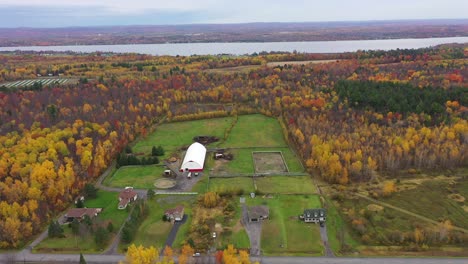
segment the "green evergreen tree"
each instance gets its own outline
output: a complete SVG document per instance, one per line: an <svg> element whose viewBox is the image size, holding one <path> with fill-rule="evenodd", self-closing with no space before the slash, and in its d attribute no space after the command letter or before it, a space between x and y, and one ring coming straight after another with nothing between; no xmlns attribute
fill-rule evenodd
<svg viewBox="0 0 468 264"><path fill-rule="evenodd" d="M96 244L99 248L104 248L106 245L109 239L109 234L108 230L102 227L100 227L96 230L94 239Z"/></svg>
<svg viewBox="0 0 468 264"><path fill-rule="evenodd" d="M74 219L70 224L71 229L73 234L78 235L79 233L79 226L80 224L78 220L76 219Z"/></svg>
<svg viewBox="0 0 468 264"><path fill-rule="evenodd" d="M87 183L84 188L84 192L86 197L89 198L96 198L97 196L97 192L98 190L94 185Z"/></svg>
<svg viewBox="0 0 468 264"><path fill-rule="evenodd" d="M54 238L59 238L64 237L64 231L60 224L59 225L58 221L54 221L50 223L48 229L48 233L49 237Z"/></svg>

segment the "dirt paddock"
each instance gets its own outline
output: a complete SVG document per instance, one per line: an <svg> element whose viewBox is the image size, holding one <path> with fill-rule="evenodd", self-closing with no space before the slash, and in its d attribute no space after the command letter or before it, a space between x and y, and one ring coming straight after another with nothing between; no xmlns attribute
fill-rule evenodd
<svg viewBox="0 0 468 264"><path fill-rule="evenodd" d="M269 173L288 172L288 169L282 154L282 152L278 151L273 151L271 152L252 152L253 159L254 163L255 173Z"/></svg>

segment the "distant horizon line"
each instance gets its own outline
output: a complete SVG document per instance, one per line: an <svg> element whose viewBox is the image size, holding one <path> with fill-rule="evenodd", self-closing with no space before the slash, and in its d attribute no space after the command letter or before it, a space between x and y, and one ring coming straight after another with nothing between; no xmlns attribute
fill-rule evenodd
<svg viewBox="0 0 468 264"><path fill-rule="evenodd" d="M465 22L468 24L468 18L428 18L426 19L386 19L380 20L376 19L368 20L341 20L319 21L295 21L283 22L279 21L261 22L250 22L228 23L198 23L166 24L132 24L124 25L126 24L104 25L72 26L52 27L36 27L32 26L10 27L0 27L0 29L56 29L79 28L100 28L123 27L141 27L158 26L162 27L166 26L170 27L185 26L193 26L222 25L239 25L262 24L312 24L335 23L357 23L355 24L363 23L376 22L380 23L385 22L422 22L437 21L444 22L442 21Z"/></svg>

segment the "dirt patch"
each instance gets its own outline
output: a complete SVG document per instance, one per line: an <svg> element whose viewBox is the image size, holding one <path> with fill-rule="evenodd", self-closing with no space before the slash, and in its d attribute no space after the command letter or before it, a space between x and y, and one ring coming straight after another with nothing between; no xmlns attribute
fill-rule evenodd
<svg viewBox="0 0 468 264"><path fill-rule="evenodd" d="M228 172L222 168L224 168L226 167L226 163L230 161L228 161L223 159L219 159L214 161L214 164L212 168L213 172L219 173Z"/></svg>
<svg viewBox="0 0 468 264"><path fill-rule="evenodd" d="M223 149L220 149L213 153L213 159L216 160L222 159L227 160L233 160L234 157L232 153L227 152Z"/></svg>
<svg viewBox="0 0 468 264"><path fill-rule="evenodd" d="M172 157L170 157L167 161L171 163L174 163L178 161L178 158L174 156Z"/></svg>
<svg viewBox="0 0 468 264"><path fill-rule="evenodd" d="M175 187L175 186L177 182L175 180L166 178L162 178L155 181L154 186L159 189L169 189Z"/></svg>
<svg viewBox="0 0 468 264"><path fill-rule="evenodd" d="M281 152L252 152L254 163L256 173L269 173L288 172L288 169Z"/></svg>
<svg viewBox="0 0 468 264"><path fill-rule="evenodd" d="M468 206L465 205L462 207L465 212L468 212Z"/></svg>
<svg viewBox="0 0 468 264"><path fill-rule="evenodd" d="M465 197L459 194L451 194L447 196L449 197L447 198L449 198L457 202L461 203L465 202L466 198L465 200Z"/></svg>
<svg viewBox="0 0 468 264"><path fill-rule="evenodd" d="M369 204L367 207L368 210L374 212L378 212L383 210L384 208L385 207L375 204Z"/></svg>
<svg viewBox="0 0 468 264"><path fill-rule="evenodd" d="M195 136L193 139L194 142L197 142L201 144L206 145L212 143L220 141L218 137L210 136Z"/></svg>
<svg viewBox="0 0 468 264"><path fill-rule="evenodd" d="M240 220L239 219L233 227L232 226L232 230L235 234L236 233L242 230L243 228L243 226Z"/></svg>
<svg viewBox="0 0 468 264"><path fill-rule="evenodd" d="M215 223L215 231L219 233L223 231L223 228L221 223Z"/></svg>

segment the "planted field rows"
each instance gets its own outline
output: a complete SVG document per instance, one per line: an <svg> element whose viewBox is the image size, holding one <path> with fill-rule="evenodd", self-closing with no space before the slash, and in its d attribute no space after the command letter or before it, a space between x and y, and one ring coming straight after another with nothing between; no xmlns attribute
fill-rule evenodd
<svg viewBox="0 0 468 264"><path fill-rule="evenodd" d="M42 79L35 79L23 80L12 82L2 84L1 86L4 86L8 88L17 87L26 87L34 85L36 83L40 83L44 86L53 85L59 85L74 82L76 81L74 79L66 78L44 78Z"/></svg>

